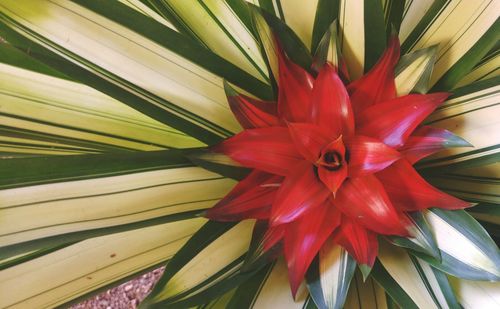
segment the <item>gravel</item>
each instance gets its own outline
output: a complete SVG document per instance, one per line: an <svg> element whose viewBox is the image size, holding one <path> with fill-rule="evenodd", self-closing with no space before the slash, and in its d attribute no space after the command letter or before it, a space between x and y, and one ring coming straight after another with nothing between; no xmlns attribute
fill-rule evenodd
<svg viewBox="0 0 500 309"><path fill-rule="evenodd" d="M163 273L164 268L160 268L155 270L109 290L93 297L76 305L71 306L70 309L92 309L96 308L101 309L128 309L137 308L138 304L147 296L152 289L154 285L159 279Z"/></svg>

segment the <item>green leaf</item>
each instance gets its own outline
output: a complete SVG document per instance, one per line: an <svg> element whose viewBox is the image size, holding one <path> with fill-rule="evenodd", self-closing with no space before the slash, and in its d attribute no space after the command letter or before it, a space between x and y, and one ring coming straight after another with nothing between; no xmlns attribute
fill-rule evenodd
<svg viewBox="0 0 500 309"><path fill-rule="evenodd" d="M77 242L67 242L69 243L64 243L54 246L28 252L6 258L0 260L0 270L6 269L15 266L19 264L24 263L42 256L46 255L50 253L64 248L71 245L75 244Z"/></svg>
<svg viewBox="0 0 500 309"><path fill-rule="evenodd" d="M497 246L481 225L473 218L463 210L449 211L438 209L433 209L426 212L425 216L431 227L434 233L438 246L441 251L441 261L416 253L414 253L433 266L451 275L465 279L474 280L500 280L500 252Z"/></svg>
<svg viewBox="0 0 500 309"><path fill-rule="evenodd" d="M275 16L263 10L260 10L261 15L262 15L270 27L281 43L284 50L290 59L295 63L307 70L310 70L312 63L312 58L308 49L300 39L289 26Z"/></svg>
<svg viewBox="0 0 500 309"><path fill-rule="evenodd" d="M334 243L330 238L322 247L317 257L310 266L306 277L309 291L318 308L343 308L354 272L356 268L356 263L344 249Z"/></svg>
<svg viewBox="0 0 500 309"><path fill-rule="evenodd" d="M0 216L8 219L0 228L0 242L2 246L2 256L12 256L27 252L83 239L189 218L211 206L228 192L235 182L199 168L194 167L176 151L132 153L78 156L48 157L0 160L0 166L2 181Z"/></svg>
<svg viewBox="0 0 500 309"><path fill-rule="evenodd" d="M68 79L68 77L63 74L44 64L30 57L26 54L20 51L7 43L0 40L0 62L11 65L15 66L36 72L60 78Z"/></svg>
<svg viewBox="0 0 500 309"><path fill-rule="evenodd" d="M419 308L438 308L447 307L448 304L446 300L445 293L441 289L440 283L436 278L435 274L430 266L426 263L418 259L411 256L403 249L392 246L385 242L380 242L378 259L388 273L400 287L403 290L408 294Z"/></svg>
<svg viewBox="0 0 500 309"><path fill-rule="evenodd" d="M326 62L332 63L335 67L340 68L340 59L341 57L339 44L338 39L337 24L336 20L331 23L331 24L327 30L324 34L316 49L313 60L312 68L317 72L321 69Z"/></svg>
<svg viewBox="0 0 500 309"><path fill-rule="evenodd" d="M412 221L413 225L410 232L412 237L408 238L397 236L388 236L387 239L392 243L398 246L403 247L419 252L429 255L437 259L440 259L440 253L431 230L421 212L415 212L409 214L408 218Z"/></svg>
<svg viewBox="0 0 500 309"><path fill-rule="evenodd" d="M2 190L36 185L62 183L71 181L88 180L152 171L165 169L186 168L190 168L194 165L183 157L181 152L177 150L162 150L164 151L140 152L126 152L79 156L70 156L66 157L58 156L53 156L17 159L6 159L0 160L0 188Z"/></svg>
<svg viewBox="0 0 500 309"><path fill-rule="evenodd" d="M271 28L269 26L257 7L249 5L249 9L252 19L252 23L260 43L261 52L268 68L268 69L272 74L272 83L277 83L279 80L279 66L277 50L277 46L275 46L275 42Z"/></svg>
<svg viewBox="0 0 500 309"><path fill-rule="evenodd" d="M248 308L252 308L254 301L255 296L258 295L262 288L262 286L265 282L271 271L273 269L274 263L270 263L264 267L243 283L239 285L225 308L230 309Z"/></svg>
<svg viewBox="0 0 500 309"><path fill-rule="evenodd" d="M440 11L448 0L422 0L420 1L406 1L405 5L405 9L399 33L399 37L402 44L401 49L401 53L407 53L412 46L419 37L424 32L426 28L440 12Z"/></svg>
<svg viewBox="0 0 500 309"><path fill-rule="evenodd" d="M200 229L172 259L166 268L163 276L145 301L144 306L156 307L179 302L187 299L203 292L212 286L235 274L241 266L244 254L248 250L253 221L244 221L238 224L232 223L209 222ZM234 284L218 291L222 294L233 288Z"/></svg>
<svg viewBox="0 0 500 309"><path fill-rule="evenodd" d="M393 0L384 0L383 3L383 8L385 17L386 31L386 37L389 37L392 33L394 29L396 33L400 33L399 32L403 18L403 13L404 15L406 5L405 1Z"/></svg>
<svg viewBox="0 0 500 309"><path fill-rule="evenodd" d="M489 51L490 47L483 50L484 44L494 44L498 41L489 36L492 30L498 37L498 31L492 29L497 22L496 3L489 1L443 1L439 0L434 2L420 22L402 44L402 52L406 53L439 44L436 64L429 84L436 86L432 90L449 90L481 59L484 54L479 57L475 57L480 54L479 50Z"/></svg>
<svg viewBox="0 0 500 309"><path fill-rule="evenodd" d="M398 96L402 96L413 92L425 94L429 89L429 83L430 79L436 59L437 46L432 46L402 56L399 61L395 69L395 83Z"/></svg>
<svg viewBox="0 0 500 309"><path fill-rule="evenodd" d="M498 18L481 37L478 41L473 44L470 49L445 72L435 84L432 90L435 91L439 91L451 89L455 87L461 79L467 75L480 61L500 39L500 21ZM479 17L483 19L487 17ZM476 32L475 36L478 35Z"/></svg>
<svg viewBox="0 0 500 309"><path fill-rule="evenodd" d="M472 83L476 81L485 80L496 77L500 75L500 49L494 48L494 52L490 53L486 56L475 66L473 70L459 80L455 87L457 88L465 86Z"/></svg>
<svg viewBox="0 0 500 309"><path fill-rule="evenodd" d="M177 30L173 24L171 23L160 14L158 13L152 8L145 3L142 3L141 0L118 0L122 3L149 17L162 24L174 30Z"/></svg>
<svg viewBox="0 0 500 309"><path fill-rule="evenodd" d="M67 149L84 152L92 152L142 150L159 150L171 147L181 148L202 146L199 141L148 117L104 94L82 84L22 69L9 65L0 64L0 81L2 88L0 95L2 102L2 115L4 119L0 128L5 128L0 141L11 144L11 150L5 144L2 150L15 152L14 147L19 147L21 143L43 147L45 152L63 147ZM24 153L41 153L36 149L28 150Z"/></svg>
<svg viewBox="0 0 500 309"><path fill-rule="evenodd" d="M242 166L224 154L212 152L207 149L195 149L184 151L185 155L195 164L208 170L219 174L223 176L238 180L242 180L249 174L250 170Z"/></svg>
<svg viewBox="0 0 500 309"><path fill-rule="evenodd" d="M384 14L381 0L364 0L364 42L365 47L364 50L364 72L368 72L378 60L386 48L387 37L385 31L386 28L384 18Z"/></svg>
<svg viewBox="0 0 500 309"><path fill-rule="evenodd" d="M391 300L380 284L376 282L371 275L366 281L364 281L360 272L357 271L352 281L344 308L348 309L369 308L373 308L386 309L390 308ZM405 308L413 308L411 307L402 307Z"/></svg>
<svg viewBox="0 0 500 309"><path fill-rule="evenodd" d="M268 72L252 33L238 17L230 6L225 1L189 0L167 0L159 3L160 6L165 6L168 10L172 12L170 18L174 18L178 24L182 24L187 28L212 51L227 60L239 67L253 76L264 82L268 82Z"/></svg>
<svg viewBox="0 0 500 309"><path fill-rule="evenodd" d="M465 308L496 308L500 306L500 282L483 282L464 280L456 278L450 277L450 280L454 290L461 304Z"/></svg>
<svg viewBox="0 0 500 309"><path fill-rule="evenodd" d="M2 294L0 301L0 306L4 308L12 306L24 308L44 308L62 305L78 297L89 297L89 293L100 289L109 288L109 284L116 284L143 271L158 267L168 261L172 256L186 241L193 232L202 225L205 220L200 218L196 218L180 222L173 222L125 232L89 239L46 254L42 256L3 270L0 279L0 287Z"/></svg>
<svg viewBox="0 0 500 309"><path fill-rule="evenodd" d="M333 21L338 20L339 12L340 0L318 0L316 15L314 21L314 25L312 34L311 51L317 51L321 40L325 38L325 33L331 29Z"/></svg>
<svg viewBox="0 0 500 309"><path fill-rule="evenodd" d="M305 1L301 0L281 0L279 1L273 0L273 2L279 2L283 15L280 15L282 19L297 35L307 48L308 51L312 43L313 28L315 24L315 17L318 13L319 4L320 0L309 0Z"/></svg>
<svg viewBox="0 0 500 309"><path fill-rule="evenodd" d="M497 176L500 169L500 163L493 163L480 166L476 166L472 168L458 169L444 173L440 173L435 175L429 175L425 179L435 186L442 190L460 198L475 203L481 203L500 204L500 195L498 194L500 186L500 178Z"/></svg>
<svg viewBox="0 0 500 309"><path fill-rule="evenodd" d="M496 162L500 149L497 140L491 137L496 135L500 130L500 123L497 116L500 111L500 107L497 103L500 98L500 88L499 84L500 78L492 79L478 82L456 90L450 98L432 114L428 117L425 124L450 130L470 143L475 148L449 148L419 163L417 167L426 169L435 173L486 164Z"/></svg>
<svg viewBox="0 0 500 309"><path fill-rule="evenodd" d="M386 29L381 0L358 0L346 1L340 1L339 18L339 29L342 54L346 61L350 76L352 80L358 79L374 65L382 54L386 46L387 40L385 30Z"/></svg>
<svg viewBox="0 0 500 309"><path fill-rule="evenodd" d="M292 296L288 279L288 272L286 264L283 258L279 258L272 266L272 267L258 284L259 286L252 294L247 296L250 300L251 305L248 308L284 308L297 309L314 307L313 301L308 295L305 285L302 285L298 292L295 301ZM234 304L238 304L238 300L234 299ZM246 308L248 307L237 307L240 308Z"/></svg>
<svg viewBox="0 0 500 309"><path fill-rule="evenodd" d="M376 260L371 273L371 277L380 285L401 308L413 308L418 309L417 305L401 286L394 280L384 267L379 260Z"/></svg>
<svg viewBox="0 0 500 309"><path fill-rule="evenodd" d="M157 119L209 143L213 143L239 130L239 126L231 115L223 91L221 78L195 64L200 63L220 71L225 71L229 81L241 76L250 83L238 82L244 89L252 83L243 72L187 38L131 9L115 2L106 2L106 7L114 10L106 10L110 18L119 19L126 27L75 4L67 2L57 5L51 2L47 4L29 0L22 7L11 2L2 2L1 35L14 45L25 50L30 50L34 57L55 67L70 77L80 80ZM98 11L104 7L104 3L85 1L85 5ZM38 18L42 12L54 14L55 18ZM36 33L26 27L28 22L38 26ZM258 82L257 92L267 89L264 84ZM81 25L76 32L68 23ZM35 44L25 39L22 34L38 42ZM148 32L149 37L140 36L143 32ZM99 53L92 53L93 50L99 50ZM119 65L125 61L127 66ZM153 34L155 39L149 39ZM7 25L16 30L12 31Z"/></svg>

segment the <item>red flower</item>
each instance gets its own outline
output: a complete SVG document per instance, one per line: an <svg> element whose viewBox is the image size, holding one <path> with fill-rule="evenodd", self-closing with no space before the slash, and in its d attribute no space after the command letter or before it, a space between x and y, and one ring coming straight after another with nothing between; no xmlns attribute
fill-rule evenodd
<svg viewBox="0 0 500 309"><path fill-rule="evenodd" d="M369 73L346 87L330 64L325 64L316 79L281 53L279 55L279 87L278 104L263 102L229 91L229 101L232 111L245 130L215 147L215 151L223 152L243 165L255 169L214 207L207 212L207 216L214 220L230 221L254 218L268 221L269 227L264 239L264 248L268 249L278 242L283 240L283 251L287 261L292 291L294 295L312 260L326 240L330 237L349 252L360 264L373 265L378 249L377 234L408 236L409 221L404 213L434 207L459 210L469 204L437 190L419 176L411 164L451 144L464 145L464 141L445 130L418 125L448 97L449 93L417 94L396 97L394 68L399 58L399 41L393 38L383 56Z"/></svg>

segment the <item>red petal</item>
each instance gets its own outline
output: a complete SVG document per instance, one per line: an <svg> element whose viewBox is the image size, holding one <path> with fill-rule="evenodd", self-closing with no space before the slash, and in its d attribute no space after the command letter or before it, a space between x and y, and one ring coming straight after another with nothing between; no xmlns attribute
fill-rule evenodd
<svg viewBox="0 0 500 309"><path fill-rule="evenodd" d="M406 160L400 160L388 168L378 173L377 177L382 183L387 193L393 204L398 210L407 211L417 211L432 207L448 209L462 209L471 206L470 204L438 190L424 180Z"/></svg>
<svg viewBox="0 0 500 309"><path fill-rule="evenodd" d="M419 124L437 107L450 95L447 93L436 93L427 95L419 95L415 94L403 96L387 102L381 103L366 109L359 116L357 133L363 135L371 136L380 140L392 147L398 147L403 145L408 137Z"/></svg>
<svg viewBox="0 0 500 309"><path fill-rule="evenodd" d="M230 138L213 148L213 151L222 152L246 167L253 168L279 175L285 175L289 173L290 169L303 161L302 156L297 152L286 127L271 127L267 128L248 129Z"/></svg>
<svg viewBox="0 0 500 309"><path fill-rule="evenodd" d="M326 131L331 138L335 138L341 135L346 136L351 136L354 132L354 119L348 94L343 83L338 76L335 70L331 65L327 63L323 67L314 83L314 87L312 93L312 121L317 124Z"/></svg>
<svg viewBox="0 0 500 309"><path fill-rule="evenodd" d="M250 218L261 219L267 219L270 215L271 206L273 202L279 185L282 181L282 177L269 174L254 170L243 180L238 183L228 195L221 200L213 207L207 210L206 215L209 219L220 221L236 221Z"/></svg>
<svg viewBox="0 0 500 309"><path fill-rule="evenodd" d="M349 157L348 168L350 177L357 177L373 173L382 170L400 158L401 156L398 151L397 151L383 143L373 138L364 136L357 135L346 142L346 148L348 149Z"/></svg>
<svg viewBox="0 0 500 309"><path fill-rule="evenodd" d="M307 122L310 120L311 108L311 102L310 98L314 80L312 76L305 70L288 59L281 49L282 48L278 48L279 70L279 83L278 106L278 113L281 119L291 122Z"/></svg>
<svg viewBox="0 0 500 309"><path fill-rule="evenodd" d="M280 241L282 240L285 234L285 229L287 228L288 224L284 224L275 226L268 228L262 239L263 247L263 251L267 251L270 249Z"/></svg>
<svg viewBox="0 0 500 309"><path fill-rule="evenodd" d="M330 140L321 128L315 125L307 123L288 123L288 127L293 141L296 147L298 152L307 160L312 163L316 163L320 156L321 150L324 147L328 144Z"/></svg>
<svg viewBox="0 0 500 309"><path fill-rule="evenodd" d="M243 128L247 129L252 128L279 126L280 122L277 116L277 105L276 103L257 100L243 95L239 95L232 89L228 90L228 86L225 85L227 98L231 109L236 118Z"/></svg>
<svg viewBox="0 0 500 309"><path fill-rule="evenodd" d="M380 181L373 175L363 176L365 177L351 178L346 180L337 194L336 198L332 201L334 205L346 215L360 224L371 230L381 234L394 235L407 235L407 230L400 220L397 211L392 205Z"/></svg>
<svg viewBox="0 0 500 309"><path fill-rule="evenodd" d="M427 126L423 126L414 131L413 134L409 136L405 144L399 150L410 163L413 164L430 155L446 148L457 147L469 147L473 146L463 139L446 130Z"/></svg>
<svg viewBox="0 0 500 309"><path fill-rule="evenodd" d="M331 171L321 165L318 169L318 174L320 179L327 188L335 195L338 190L346 178L348 174L348 167L344 164L337 170Z"/></svg>
<svg viewBox="0 0 500 309"><path fill-rule="evenodd" d="M375 259L378 253L378 243L376 234L366 229L346 216L342 216L341 224L337 232L336 232L334 241L346 249L355 260L360 264L365 264L371 267L373 266Z"/></svg>
<svg viewBox="0 0 500 309"><path fill-rule="evenodd" d="M400 53L399 41L396 35L390 39L388 47L382 56L372 69L365 75L348 86L348 90L351 95L350 97L351 103L357 119L358 114L368 107L374 104L392 99L396 97L396 92L394 78L394 68L398 61Z"/></svg>
<svg viewBox="0 0 500 309"><path fill-rule="evenodd" d="M295 297L297 290L300 285L309 266L325 241L330 236L334 229L338 227L340 223L340 214L336 209L325 203L321 206L316 208L292 223L288 224L285 230L284 245L284 252L287 262L292 293Z"/></svg>
<svg viewBox="0 0 500 309"><path fill-rule="evenodd" d="M278 192L272 207L271 224L273 226L293 221L305 213L322 204L329 196L330 192L317 178L314 172L313 165L307 163L294 166L291 170L290 175L286 177Z"/></svg>

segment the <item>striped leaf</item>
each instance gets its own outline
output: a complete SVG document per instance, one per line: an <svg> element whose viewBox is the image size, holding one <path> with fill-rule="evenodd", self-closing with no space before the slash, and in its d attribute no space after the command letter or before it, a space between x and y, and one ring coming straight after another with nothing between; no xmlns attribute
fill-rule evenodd
<svg viewBox="0 0 500 309"><path fill-rule="evenodd" d="M318 308L342 308L346 299L350 284L356 268L356 263L352 257L342 248L329 239L322 247L317 257L308 270L307 278L308 288L311 295Z"/></svg>
<svg viewBox="0 0 500 309"><path fill-rule="evenodd" d="M398 96L402 96L412 92L425 94L429 89L429 83L436 59L437 46L431 46L431 47L419 50L403 56L400 59L395 69L395 83Z"/></svg>
<svg viewBox="0 0 500 309"><path fill-rule="evenodd" d="M412 221L413 225L410 232L412 237L408 238L397 236L388 236L388 240L392 243L398 246L410 249L433 257L440 260L440 253L435 240L432 232L428 224L423 216L420 212L415 212L408 215L408 219Z"/></svg>
<svg viewBox="0 0 500 309"><path fill-rule="evenodd" d="M386 300L389 304L389 298L395 302L399 307L404 308L413 308L417 309L418 307L412 299L398 283L396 282L382 265L379 260L376 260L371 273L371 278L379 284L385 291L389 297L386 298Z"/></svg>
<svg viewBox="0 0 500 309"><path fill-rule="evenodd" d="M261 52L265 59L268 69L272 74L275 82L279 81L279 71L278 54L277 48L275 45L273 34L269 26L263 16L261 15L260 10L253 6L249 6L252 18L252 22L261 45Z"/></svg>
<svg viewBox="0 0 500 309"><path fill-rule="evenodd" d="M325 34L331 26L334 20L338 20L340 4L339 0L318 0L315 19L314 20L314 25L312 34L311 47L312 52L317 50L320 42L323 38Z"/></svg>
<svg viewBox="0 0 500 309"><path fill-rule="evenodd" d="M210 207L219 199L223 197L234 184L232 181L192 165L177 152L169 151L132 153L80 156L65 156L0 160L1 188L0 195L2 202L0 213L2 220L0 242L3 257L88 238L192 217L203 209Z"/></svg>
<svg viewBox="0 0 500 309"><path fill-rule="evenodd" d="M68 79L68 77L56 70L52 68L33 58L0 39L0 62L6 64L14 66L28 70L64 79Z"/></svg>
<svg viewBox="0 0 500 309"><path fill-rule="evenodd" d="M257 309L262 308L288 308L292 309L297 308L314 308L314 304L312 300L308 295L305 285L301 286L294 301L290 288L288 278L288 273L286 264L284 260L281 258L269 268L264 276L261 276L259 281L255 282L258 286L248 298L252 297L247 303L251 304L247 307L234 307L237 308L253 308ZM239 304L238 299L234 299L234 304ZM235 294L236 296L240 294Z"/></svg>
<svg viewBox="0 0 500 309"><path fill-rule="evenodd" d="M426 263L416 258L411 256L403 249L392 246L385 242L380 242L379 254L378 257L381 264L398 285L405 291L419 308L459 308L458 304L453 295L449 290L449 283L447 286L445 282L438 280L433 269ZM444 284L444 289L442 289L441 284ZM449 303L446 299L450 299Z"/></svg>
<svg viewBox="0 0 500 309"><path fill-rule="evenodd" d="M461 305L466 309L483 308L496 308L500 306L500 282L483 282L464 280L451 277L450 278L453 288L456 293Z"/></svg>
<svg viewBox="0 0 500 309"><path fill-rule="evenodd" d="M464 211L460 210L454 211L447 211L439 209L434 209L425 213L425 216L433 231L439 248L441 252L441 261L436 260L429 257L417 254L423 259L435 267L447 273L460 278L471 280L500 280L500 252L497 246L481 225L474 219Z"/></svg>
<svg viewBox="0 0 500 309"><path fill-rule="evenodd" d="M253 34L237 16L230 5L225 1L201 0L166 0L159 3L172 13L170 18L175 18L176 22L183 25L210 49L217 54L231 62L262 81L268 81L268 74L266 65L260 54L259 48L254 39Z"/></svg>
<svg viewBox="0 0 500 309"><path fill-rule="evenodd" d="M178 222L167 223L125 232L93 238L74 244L13 267L1 271L0 278L0 307L5 308L51 308L62 305L76 299L89 297L89 293L108 288L130 278L167 262L173 255L206 220L197 218Z"/></svg>
<svg viewBox="0 0 500 309"><path fill-rule="evenodd" d="M459 169L426 177L429 182L440 189L468 201L476 203L483 203L500 204L500 181L499 177L500 167L500 162L479 166L475 166L471 168ZM470 210L474 211L475 207Z"/></svg>
<svg viewBox="0 0 500 309"><path fill-rule="evenodd" d="M392 300L386 293L378 281L377 282L371 277L365 280L360 272L357 272L354 277L351 284L344 308L347 309L356 309L360 308L373 309L387 309L391 308ZM408 306L402 308L412 308Z"/></svg>
<svg viewBox="0 0 500 309"><path fill-rule="evenodd" d="M341 0L339 13L340 37L343 58L345 57L350 76L354 80L358 79L363 73L368 71L376 62L382 54L386 46L385 22L381 0Z"/></svg>
<svg viewBox="0 0 500 309"><path fill-rule="evenodd" d="M466 1L456 0L444 1L438 0L428 9L426 14L421 18L420 22L406 38L402 46L402 52L415 51L419 49L439 44L436 64L431 79L431 85L437 84L435 89L450 90L468 71L474 67L496 42L494 38L498 38L498 30L492 27L497 19L498 1ZM429 2L425 1L420 5L427 6Z"/></svg>
<svg viewBox="0 0 500 309"><path fill-rule="evenodd" d="M247 251L250 243L253 221L244 221L238 224L232 223L225 223L209 222L200 229L173 258L168 265L162 278L158 283L153 291L144 302L145 307L163 307L169 304L177 304L187 299L192 301L193 296L199 294L234 275L242 265L244 255ZM226 286L226 290L222 289L217 289L213 298L221 295L234 287L234 284ZM205 296L200 298L200 304L210 299Z"/></svg>
<svg viewBox="0 0 500 309"><path fill-rule="evenodd" d="M482 221L484 227L484 223L490 223L496 226L500 226L500 204L494 204L482 203L470 209L468 212L470 214L475 218ZM499 236L497 233L496 237L498 238Z"/></svg>
<svg viewBox="0 0 500 309"><path fill-rule="evenodd" d="M252 308L254 302L254 298L258 295L262 287L262 286L274 265L274 263L270 263L261 269L251 277L236 288L229 301L224 308L231 309L248 308Z"/></svg>
<svg viewBox="0 0 500 309"><path fill-rule="evenodd" d="M207 142L214 142L239 130L239 126L231 115L225 97L220 77L208 71L214 72L245 89L253 88L258 96L267 87L216 55L194 43L186 37L130 8L115 2L79 1L85 8L76 4L61 0L49 2L28 0L17 6L15 1L3 1L0 7L1 35L8 39L10 43L30 51L31 55L49 63L64 73L110 95L152 117ZM38 18L40 11L49 18ZM23 37L27 37L37 43L31 43ZM197 64L203 65L206 69L201 68Z"/></svg>
<svg viewBox="0 0 500 309"><path fill-rule="evenodd" d="M2 129L10 131L10 141L12 145L12 152L16 151L13 147L20 147L20 142L16 143L15 137L27 140L38 140L35 144L41 146L46 145L47 151L52 147L72 147L83 152L98 152L124 150L159 150L171 147L181 148L201 146L199 141L140 113L126 105L119 102L91 88L78 83L18 68L13 66L0 64L0 82L2 86L0 93L0 98L2 102ZM41 153L34 150L28 149L23 153ZM10 142L5 135L1 139L6 143ZM9 151L8 145L3 145L2 150Z"/></svg>
<svg viewBox="0 0 500 309"><path fill-rule="evenodd" d="M284 50L289 58L295 63L301 66L306 70L310 70L312 62L312 58L310 53L307 47L300 39L294 31L286 24L281 20L272 14L264 10L260 9L259 11L266 21L268 25L272 30L273 34L278 38Z"/></svg>
<svg viewBox="0 0 500 309"><path fill-rule="evenodd" d="M221 153L215 153L210 151L206 149L191 149L184 152L187 157L196 165L208 170L219 174L226 177L238 180L242 180L244 178L249 174L250 170L242 166L237 162L236 162L229 157Z"/></svg>
<svg viewBox="0 0 500 309"><path fill-rule="evenodd" d="M144 3L139 0L117 0L124 4L147 16L164 25L175 30L177 30L174 25L161 15L151 8L151 7Z"/></svg>
<svg viewBox="0 0 500 309"><path fill-rule="evenodd" d="M385 19L386 31L387 38L394 32L399 33L404 14L407 6L406 1L392 0L382 0Z"/></svg>
<svg viewBox="0 0 500 309"><path fill-rule="evenodd" d="M433 126L451 130L455 134L463 138L473 145L475 148L450 148L439 153L427 159L418 166L422 168L432 168L435 172L438 167L441 169L456 169L460 164L463 168L475 161L494 161L499 151L498 139L494 138L500 131L500 123L497 116L500 111L500 105L497 104L500 97L499 77L493 79L477 82L468 86L455 90L453 96L427 118L426 123Z"/></svg>
<svg viewBox="0 0 500 309"><path fill-rule="evenodd" d="M406 41L408 37L412 32L419 33L422 31L421 28L426 26L430 21L422 18L425 16L433 16L435 15L434 11L439 9L446 0L420 0L418 1L405 1L401 24L399 32L399 38L402 43Z"/></svg>
<svg viewBox="0 0 500 309"><path fill-rule="evenodd" d="M316 72L319 72L324 63L329 62L333 64L336 68L340 68L341 61L340 57L341 57L339 44L338 39L337 22L334 20L324 34L318 45L314 55L312 67Z"/></svg>
<svg viewBox="0 0 500 309"><path fill-rule="evenodd" d="M496 49L496 50L488 55L479 62L474 69L465 76L460 80L455 87L459 88L467 85L472 83L476 81L485 80L496 77L500 75L500 49Z"/></svg>
<svg viewBox="0 0 500 309"><path fill-rule="evenodd" d="M473 69L496 43L500 40L500 19L497 19L471 48L452 66L443 75L436 83L433 88L434 91L451 89L456 87L457 83ZM500 3L499 1L491 7L485 9L487 10L497 8ZM483 16L482 16L478 18L488 18Z"/></svg>
<svg viewBox="0 0 500 309"><path fill-rule="evenodd" d="M310 0L306 1L300 0L281 0L280 2L283 13L283 19L290 28L294 31L309 50L312 42L313 29L315 21L315 16L317 16L317 7L320 0Z"/></svg>

